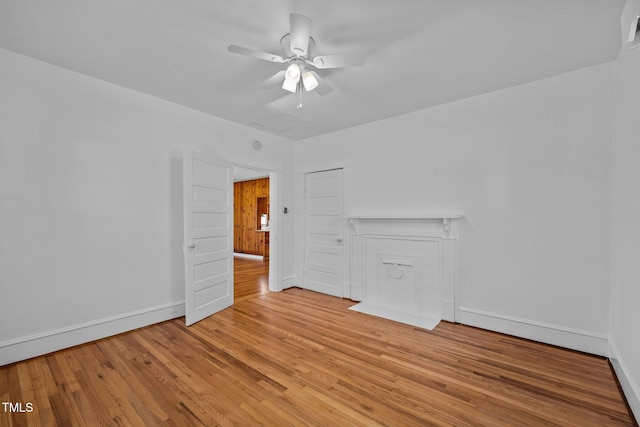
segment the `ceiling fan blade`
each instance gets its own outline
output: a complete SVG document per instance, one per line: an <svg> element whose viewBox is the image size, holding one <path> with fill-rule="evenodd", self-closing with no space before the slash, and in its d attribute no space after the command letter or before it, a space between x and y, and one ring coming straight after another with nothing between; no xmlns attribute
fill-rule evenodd
<svg viewBox="0 0 640 427"><path fill-rule="evenodd" d="M311 71L308 72L312 73L318 82L318 86L315 90L319 95L323 96L328 94L332 92L333 88L321 77L315 72Z"/></svg>
<svg viewBox="0 0 640 427"><path fill-rule="evenodd" d="M308 51L310 33L312 22L310 18L302 15L292 13L290 16L290 48L297 56L306 56Z"/></svg>
<svg viewBox="0 0 640 427"><path fill-rule="evenodd" d="M285 59L280 56L273 54L259 51L242 47L235 45L228 45L228 51L234 53L245 55L272 62L280 63L285 62Z"/></svg>
<svg viewBox="0 0 640 427"><path fill-rule="evenodd" d="M258 87L262 89L270 89L281 84L283 81L285 77L286 70L282 70L277 73L259 85Z"/></svg>
<svg viewBox="0 0 640 427"><path fill-rule="evenodd" d="M316 56L313 60L308 62L319 69L340 68L356 66L362 66L364 63L364 56L356 53L357 54L337 54Z"/></svg>

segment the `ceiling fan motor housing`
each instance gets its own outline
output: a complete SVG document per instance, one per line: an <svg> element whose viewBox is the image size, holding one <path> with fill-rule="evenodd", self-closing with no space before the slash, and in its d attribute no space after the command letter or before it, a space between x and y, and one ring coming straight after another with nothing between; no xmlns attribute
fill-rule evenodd
<svg viewBox="0 0 640 427"><path fill-rule="evenodd" d="M280 43L284 53L286 57L291 59L298 58L308 59L311 55L311 51L315 45L315 40L311 37L309 37L309 43L307 51L307 54L303 56L296 52L292 50L290 44L290 40L291 34L287 33L281 38Z"/></svg>

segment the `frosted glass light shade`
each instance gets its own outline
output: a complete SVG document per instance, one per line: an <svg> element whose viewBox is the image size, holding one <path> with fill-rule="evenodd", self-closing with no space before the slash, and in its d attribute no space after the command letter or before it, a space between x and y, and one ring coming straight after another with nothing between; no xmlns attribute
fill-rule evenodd
<svg viewBox="0 0 640 427"><path fill-rule="evenodd" d="M282 88L290 92L295 93L297 88L297 80L295 81L293 80L289 80L285 79L283 83Z"/></svg>
<svg viewBox="0 0 640 427"><path fill-rule="evenodd" d="M298 81L300 77L300 72L301 72L300 68L298 64L292 63L294 64L290 64L286 71L285 78L285 79Z"/></svg>
<svg viewBox="0 0 640 427"><path fill-rule="evenodd" d="M302 74L303 85L307 91L311 91L317 87L318 86L318 82L312 72L307 71Z"/></svg>
<svg viewBox="0 0 640 427"><path fill-rule="evenodd" d="M293 93L297 92L296 91L297 85L300 79L300 74L301 70L298 64L292 63L294 64L290 64L286 71L285 76L285 80L284 80L282 88Z"/></svg>

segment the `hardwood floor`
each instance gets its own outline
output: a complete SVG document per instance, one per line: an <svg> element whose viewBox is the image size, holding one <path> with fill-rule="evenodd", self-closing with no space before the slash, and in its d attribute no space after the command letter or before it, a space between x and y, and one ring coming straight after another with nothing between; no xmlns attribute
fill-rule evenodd
<svg viewBox="0 0 640 427"><path fill-rule="evenodd" d="M215 426L292 425L336 426L349 425L430 426L627 426L634 425L605 359L447 322L429 331L347 310L354 302L295 288L278 293L267 293L259 280L250 291L250 275L265 276L265 266L241 260L236 279L245 278L235 305L186 329L181 318L0 368L0 401L33 403L33 413L11 413L0 411L0 426L45 425Z"/></svg>
<svg viewBox="0 0 640 427"><path fill-rule="evenodd" d="M261 260L243 257L244 256L234 256L234 300L237 302L250 298L268 293L268 260Z"/></svg>

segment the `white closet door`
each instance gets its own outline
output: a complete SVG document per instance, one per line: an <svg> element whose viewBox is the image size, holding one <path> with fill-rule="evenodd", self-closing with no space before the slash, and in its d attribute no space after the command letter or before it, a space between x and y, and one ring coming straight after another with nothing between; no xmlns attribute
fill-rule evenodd
<svg viewBox="0 0 640 427"><path fill-rule="evenodd" d="M344 220L343 205L343 169L330 170L305 174L305 273L304 288L327 294L342 297L343 293L343 224Z"/></svg>

